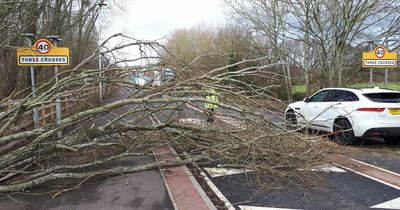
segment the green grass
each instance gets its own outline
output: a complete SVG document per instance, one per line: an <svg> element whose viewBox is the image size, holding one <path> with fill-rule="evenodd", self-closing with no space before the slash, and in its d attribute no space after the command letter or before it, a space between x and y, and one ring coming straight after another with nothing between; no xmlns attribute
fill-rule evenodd
<svg viewBox="0 0 400 210"><path fill-rule="evenodd" d="M371 85L368 83L360 83L358 84L351 85L351 87L358 88L376 87L385 88L396 90L400 90L400 84L394 83L388 83L386 87L384 83L374 83Z"/></svg>
<svg viewBox="0 0 400 210"><path fill-rule="evenodd" d="M299 93L305 93L306 91L306 86L304 85L295 85L297 86L292 86L292 94Z"/></svg>
<svg viewBox="0 0 400 210"><path fill-rule="evenodd" d="M384 83L374 83L371 85L368 83L359 83L357 84L352 85L349 87L356 88L360 88L375 87L386 88L396 90L400 90L400 84L396 83L388 83L386 87ZM293 94L298 93L305 93L306 91L306 86L302 85L295 85L297 86L292 86L292 92Z"/></svg>

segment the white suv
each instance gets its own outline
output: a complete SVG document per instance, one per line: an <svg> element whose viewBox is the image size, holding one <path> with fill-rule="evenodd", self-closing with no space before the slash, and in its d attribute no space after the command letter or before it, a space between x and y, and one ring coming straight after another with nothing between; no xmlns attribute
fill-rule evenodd
<svg viewBox="0 0 400 210"><path fill-rule="evenodd" d="M305 98L304 100L289 104L285 112L285 116L288 128L307 128L319 130L331 133L331 137L340 144L345 145L354 144L358 138L374 136L381 137L388 143L393 144L400 143L400 92L386 89L373 88L363 89L341 88L326 88L317 92L310 97Z"/></svg>

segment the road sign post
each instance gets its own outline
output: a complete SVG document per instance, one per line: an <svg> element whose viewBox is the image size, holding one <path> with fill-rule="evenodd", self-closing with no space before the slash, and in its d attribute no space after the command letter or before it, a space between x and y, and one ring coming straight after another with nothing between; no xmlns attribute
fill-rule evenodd
<svg viewBox="0 0 400 210"><path fill-rule="evenodd" d="M61 121L62 117L62 106L61 101L59 96L57 96L56 101L56 119L57 121ZM58 66L56 66L54 67L55 73L55 82L57 86L58 84L59 79L58 76ZM57 135L58 135L59 138L62 138L62 131L58 131ZM59 40L57 39L55 40L54 41L54 46L57 47L58 43Z"/></svg>
<svg viewBox="0 0 400 210"><path fill-rule="evenodd" d="M70 60L69 57L69 49L57 47L57 43L58 39L55 39L55 45L53 46L49 40L45 39L38 39L32 46L32 42L29 38L29 48L17 48L17 62L18 66L29 66L31 71L32 92L32 96L35 98L36 94L34 72L33 66L55 66L55 81L58 85L58 66L64 66L69 65ZM57 121L60 121L62 116L61 113L61 103L59 97L57 97L56 102L56 117ZM40 127L39 120L38 112L37 108L33 108L33 115L34 127L35 129ZM58 135L60 138L63 134L59 131Z"/></svg>
<svg viewBox="0 0 400 210"><path fill-rule="evenodd" d="M37 107L35 107L32 109L33 121L35 130L36 129L40 127L39 118L38 110ZM32 66L30 66L31 83L32 89L32 96L35 97L36 97L35 77L34 68L33 66ZM32 40L28 37L27 36L29 46L33 45L32 44Z"/></svg>
<svg viewBox="0 0 400 210"><path fill-rule="evenodd" d="M373 83L373 68L370 68L370 85L374 84Z"/></svg>
<svg viewBox="0 0 400 210"><path fill-rule="evenodd" d="M373 82L373 68L369 68L370 70L370 84L372 88ZM370 51L372 51L373 50L372 43L371 44Z"/></svg>

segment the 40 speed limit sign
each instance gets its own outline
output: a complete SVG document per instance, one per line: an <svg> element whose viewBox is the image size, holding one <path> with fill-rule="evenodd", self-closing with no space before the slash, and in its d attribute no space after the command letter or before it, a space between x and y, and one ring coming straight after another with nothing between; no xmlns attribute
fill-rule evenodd
<svg viewBox="0 0 400 210"><path fill-rule="evenodd" d="M31 48L17 48L17 60L18 66L62 66L69 65L70 61L69 56L69 48L58 47L54 47L50 41L46 39L40 39L35 42Z"/></svg>
<svg viewBox="0 0 400 210"><path fill-rule="evenodd" d="M397 62L397 53L388 51L384 46L377 46L373 51L369 52L363 52L362 57L362 66L366 68L396 68L398 63Z"/></svg>
<svg viewBox="0 0 400 210"><path fill-rule="evenodd" d="M51 44L48 40L44 39L41 39L36 42L36 49L39 53L43 54L47 54L51 49Z"/></svg>

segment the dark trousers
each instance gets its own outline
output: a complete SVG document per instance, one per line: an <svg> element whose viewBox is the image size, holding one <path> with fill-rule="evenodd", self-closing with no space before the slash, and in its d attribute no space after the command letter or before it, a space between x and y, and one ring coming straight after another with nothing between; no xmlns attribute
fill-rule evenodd
<svg viewBox="0 0 400 210"><path fill-rule="evenodd" d="M207 121L208 123L212 123L214 120L213 111L214 113L214 108L208 108L207 117Z"/></svg>

